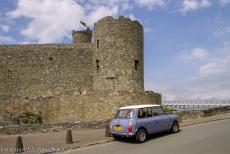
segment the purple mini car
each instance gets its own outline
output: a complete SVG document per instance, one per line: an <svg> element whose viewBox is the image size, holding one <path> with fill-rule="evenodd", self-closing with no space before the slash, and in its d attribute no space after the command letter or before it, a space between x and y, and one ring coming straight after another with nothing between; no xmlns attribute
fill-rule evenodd
<svg viewBox="0 0 230 154"><path fill-rule="evenodd" d="M148 104L150 105L141 105L129 106L123 107L118 110L115 118L111 121L110 126L110 131L113 137L117 139L123 136L124 137L135 137L135 140L140 143L145 142L148 136L148 135L165 131L170 131L173 133L175 133L179 131L179 124L176 115L164 113L162 106L158 105Z"/></svg>

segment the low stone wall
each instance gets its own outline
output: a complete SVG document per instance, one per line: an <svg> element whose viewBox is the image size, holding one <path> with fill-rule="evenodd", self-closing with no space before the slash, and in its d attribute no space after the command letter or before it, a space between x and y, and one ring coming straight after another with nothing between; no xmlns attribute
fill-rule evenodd
<svg viewBox="0 0 230 154"><path fill-rule="evenodd" d="M229 113L230 111L230 106L224 106L226 107L221 107L213 108L206 110L203 111L203 117L213 116L216 115L225 113Z"/></svg>
<svg viewBox="0 0 230 154"><path fill-rule="evenodd" d="M0 134L23 134L39 132L45 133L52 132L57 132L64 131L70 129L80 130L85 129L95 129L104 128L106 124L108 124L110 120L102 120L100 121L91 121L83 122L67 123L59 123L41 124L32 124L24 125L26 124L20 125L10 125L0 126Z"/></svg>
<svg viewBox="0 0 230 154"><path fill-rule="evenodd" d="M96 129L103 128L109 123L110 119L105 120L85 121L79 121L72 123L57 123L37 124L32 124L8 125L5 123L0 122L0 134L22 134L38 132L46 133L49 132L58 132L70 129L80 130L83 129ZM184 120L192 119L196 119L201 117L205 118L206 117L212 116L225 113L230 113L230 106L226 106L224 107L220 107L202 110L198 110L180 111L174 112L174 114L177 114L179 118L179 122L181 122Z"/></svg>
<svg viewBox="0 0 230 154"><path fill-rule="evenodd" d="M178 115L179 119L179 121L181 121L189 119L194 119L198 118L203 117L203 118L216 115L225 113L229 113L230 111L230 106L226 106L222 107L219 107L207 109L201 110L193 110L183 111L179 111L173 112Z"/></svg>

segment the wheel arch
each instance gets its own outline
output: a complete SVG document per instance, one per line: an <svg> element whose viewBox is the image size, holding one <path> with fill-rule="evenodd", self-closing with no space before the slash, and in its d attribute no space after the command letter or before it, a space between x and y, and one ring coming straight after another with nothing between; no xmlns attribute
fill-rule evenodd
<svg viewBox="0 0 230 154"><path fill-rule="evenodd" d="M176 122L177 123L179 123L177 119L173 119L175 120L172 120L172 124Z"/></svg>
<svg viewBox="0 0 230 154"><path fill-rule="evenodd" d="M139 128L135 130L135 136L140 129L144 129L147 133L148 134L149 134L148 130L144 127L139 127Z"/></svg>

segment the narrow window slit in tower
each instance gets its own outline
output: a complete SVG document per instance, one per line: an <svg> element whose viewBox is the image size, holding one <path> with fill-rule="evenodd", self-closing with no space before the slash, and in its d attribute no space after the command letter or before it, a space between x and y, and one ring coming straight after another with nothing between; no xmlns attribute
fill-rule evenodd
<svg viewBox="0 0 230 154"><path fill-rule="evenodd" d="M96 68L98 71L100 67L99 64L99 60L97 58L96 63Z"/></svg>
<svg viewBox="0 0 230 154"><path fill-rule="evenodd" d="M137 60L135 60L135 70L138 70L139 68L139 61Z"/></svg>
<svg viewBox="0 0 230 154"><path fill-rule="evenodd" d="M99 40L97 40L97 49L99 49Z"/></svg>

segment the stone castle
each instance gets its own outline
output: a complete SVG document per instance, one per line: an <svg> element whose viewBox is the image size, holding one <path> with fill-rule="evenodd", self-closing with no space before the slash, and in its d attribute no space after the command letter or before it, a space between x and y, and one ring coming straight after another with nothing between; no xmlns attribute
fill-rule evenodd
<svg viewBox="0 0 230 154"><path fill-rule="evenodd" d="M95 23L93 30L72 31L73 44L45 44L13 45L0 45L0 121L6 121L12 118L19 113L28 112L32 114L41 116L44 123L57 122L72 122L86 120L100 120L112 117L118 108L122 106L134 104L161 103L161 98L160 94L149 91L145 93L144 89L143 72L144 74L143 58L143 27L137 20L133 21L128 18L122 16L116 19L112 17L105 17Z"/></svg>

